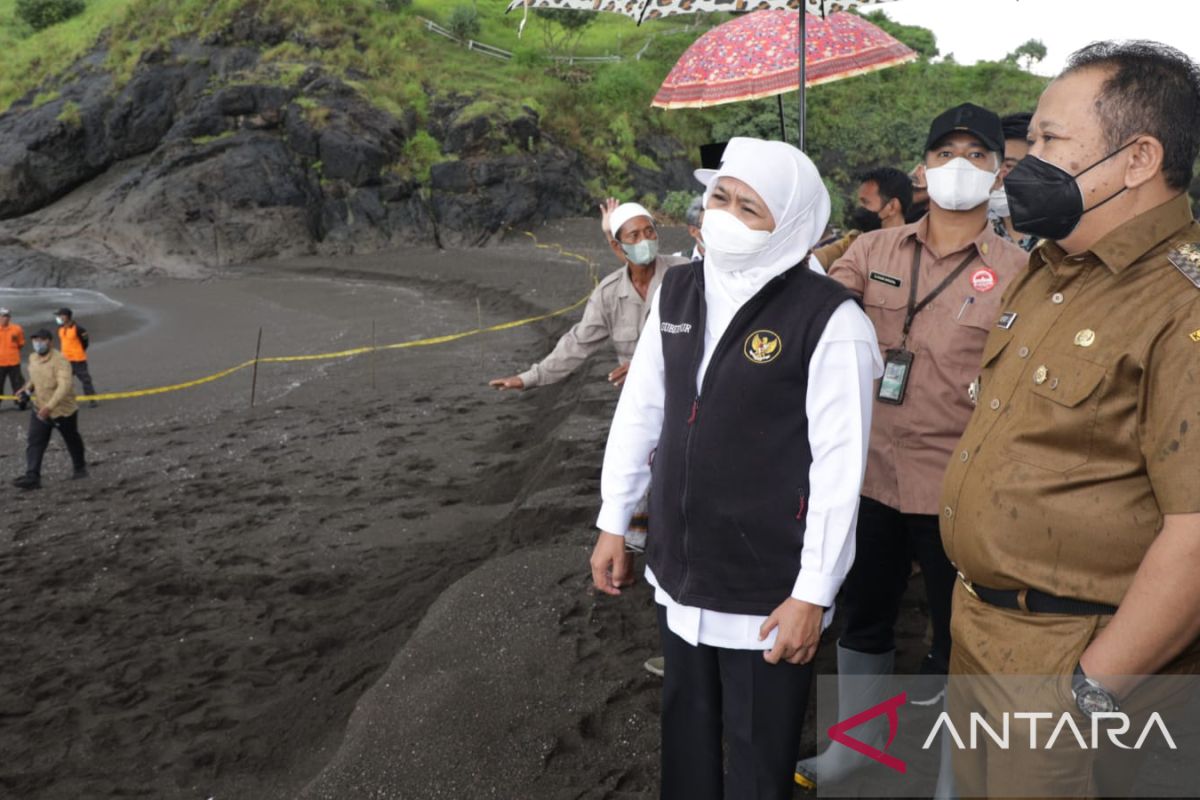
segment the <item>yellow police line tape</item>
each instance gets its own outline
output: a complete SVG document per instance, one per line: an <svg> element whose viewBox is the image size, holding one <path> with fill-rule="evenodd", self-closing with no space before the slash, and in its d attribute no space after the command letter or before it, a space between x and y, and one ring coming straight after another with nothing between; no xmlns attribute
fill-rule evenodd
<svg viewBox="0 0 1200 800"><path fill-rule="evenodd" d="M335 352L306 355L261 357L257 359L258 364L286 363L347 358L378 351L397 350L443 344L478 335L514 329L568 313L585 304L591 296L590 292L568 306L543 314L481 328L428 338L384 345L366 346ZM103 401L136 398L184 390L219 380L254 365L256 359L250 359L237 365L205 377L172 385L126 392L118 392L79 396L77 400L90 400ZM586 256L568 251L558 244L549 245L540 243L532 232L525 231L525 235L531 238L538 249L554 250L562 256L578 260L588 265L593 287L597 284L596 264ZM0 394L0 400L17 400L14 396Z"/></svg>

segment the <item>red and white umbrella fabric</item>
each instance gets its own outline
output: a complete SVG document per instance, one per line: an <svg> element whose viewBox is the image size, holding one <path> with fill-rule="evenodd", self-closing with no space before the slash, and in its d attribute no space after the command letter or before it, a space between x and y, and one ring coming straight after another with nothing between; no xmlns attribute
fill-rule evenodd
<svg viewBox="0 0 1200 800"><path fill-rule="evenodd" d="M667 109L704 107L772 96L799 90L799 14L776 11L764 11L738 17L705 33L684 52L663 83L651 105ZM806 86L812 86L916 61L918 54L871 23L853 14L836 12L823 19L811 14L805 14Z"/></svg>
<svg viewBox="0 0 1200 800"><path fill-rule="evenodd" d="M511 0L507 8L509 12L518 8L534 8L568 10L582 10L619 13L636 20L639 24L645 21L681 14L704 12L745 12L772 9L787 9L798 11L802 4L801 0ZM807 12L822 16L854 7L882 3L891 0L804 0L803 4Z"/></svg>

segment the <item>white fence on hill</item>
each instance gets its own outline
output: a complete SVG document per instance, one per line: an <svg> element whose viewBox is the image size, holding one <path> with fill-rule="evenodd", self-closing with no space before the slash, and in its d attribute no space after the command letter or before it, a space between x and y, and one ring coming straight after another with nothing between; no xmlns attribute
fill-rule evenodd
<svg viewBox="0 0 1200 800"><path fill-rule="evenodd" d="M430 20L422 18L423 23L428 31L446 38L465 46L469 50L507 62L513 58L513 53L504 49L469 39L464 41L445 28ZM623 60L620 55L610 55L606 56L553 56L550 60L571 64L596 63L615 63Z"/></svg>

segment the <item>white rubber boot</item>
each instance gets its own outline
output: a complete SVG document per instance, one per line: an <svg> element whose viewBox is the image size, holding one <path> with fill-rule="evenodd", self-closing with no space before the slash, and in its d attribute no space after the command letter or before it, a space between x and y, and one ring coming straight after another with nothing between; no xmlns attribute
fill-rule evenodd
<svg viewBox="0 0 1200 800"><path fill-rule="evenodd" d="M838 674L838 719L845 719L887 700L891 686L891 675L894 668L895 650L880 654L868 654L844 648L838 643L837 648ZM796 762L795 783L807 789L815 789L819 781L834 783L844 779L863 766L871 762L866 757L834 741L822 754ZM886 744L889 731L888 718L884 715L864 723L853 730L853 737L880 750ZM870 678L841 679L847 676L874 676Z"/></svg>
<svg viewBox="0 0 1200 800"><path fill-rule="evenodd" d="M944 728L940 735L940 760L937 784L933 796L934 800L957 800L956 786L953 769L952 754L950 743L950 738ZM943 707L948 712L948 697Z"/></svg>

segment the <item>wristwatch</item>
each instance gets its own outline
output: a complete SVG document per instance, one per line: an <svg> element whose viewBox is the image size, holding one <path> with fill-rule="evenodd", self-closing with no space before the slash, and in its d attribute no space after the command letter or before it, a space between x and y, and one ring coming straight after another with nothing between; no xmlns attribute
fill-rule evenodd
<svg viewBox="0 0 1200 800"><path fill-rule="evenodd" d="M1072 693L1078 708L1086 717L1090 718L1097 713L1113 713L1119 711L1119 705L1115 696L1097 681L1086 676L1080 664L1076 664L1072 678Z"/></svg>

